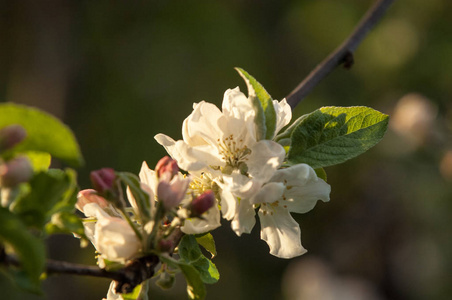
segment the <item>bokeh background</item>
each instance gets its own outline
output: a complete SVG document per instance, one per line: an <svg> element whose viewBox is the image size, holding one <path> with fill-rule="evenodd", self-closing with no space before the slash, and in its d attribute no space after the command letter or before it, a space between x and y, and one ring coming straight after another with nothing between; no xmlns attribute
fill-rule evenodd
<svg viewBox="0 0 452 300"><path fill-rule="evenodd" d="M246 87L232 67L242 67L259 80L275 99L282 99L326 56L347 36L373 1L352 0L242 1L66 1L0 0L0 101L10 101L38 107L58 117L72 128L80 144L87 164L78 171L81 188L89 188L88 175L90 170L105 167L138 173L143 159L152 167L165 152L152 138L158 132L180 139L182 122L192 109L192 103L204 100L220 105L225 89L240 86L244 92ZM221 273L220 282L208 287L208 299L450 299L452 292L452 137L452 2L448 0L398 0L357 50L353 68L349 71L339 68L319 84L316 88L294 111L294 118L326 105L346 106L367 105L391 115L390 129L382 142L364 155L343 164L326 169L332 190L330 203L320 203L309 213L295 216L302 229L302 242L309 252L299 258L284 260L269 256L267 245L259 239L259 225L248 235L237 238L227 223L213 232L219 254L214 260ZM60 276L49 279L44 283L46 298L17 293L12 286L2 286L2 299L101 299L106 293L109 282L102 279ZM67 235L49 239L49 256L80 263L94 264L93 248L79 249L79 241ZM162 292L152 283L150 299L185 299L185 281L179 276L176 286L170 292Z"/></svg>

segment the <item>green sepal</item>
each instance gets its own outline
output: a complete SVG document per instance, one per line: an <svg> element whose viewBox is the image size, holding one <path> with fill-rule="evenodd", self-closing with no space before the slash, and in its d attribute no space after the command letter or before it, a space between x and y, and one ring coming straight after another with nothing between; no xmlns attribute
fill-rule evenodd
<svg viewBox="0 0 452 300"><path fill-rule="evenodd" d="M247 85L248 91L248 96L252 103L256 113L255 121L257 126L257 140L266 139L270 140L274 137L276 128L276 112L274 108L272 98L265 89L254 77L249 74L244 70L240 68L235 68L240 75L244 80Z"/></svg>
<svg viewBox="0 0 452 300"><path fill-rule="evenodd" d="M1 244L5 244L7 248L12 250L13 254L17 255L21 265L21 268L17 269L12 267L7 272L13 277L15 282L22 288L35 293L40 293L41 290L39 277L44 270L45 260L45 250L43 241L39 239L30 233L19 217L18 217L8 210L0 206L0 240Z"/></svg>
<svg viewBox="0 0 452 300"><path fill-rule="evenodd" d="M335 165L346 161L363 153L378 143L383 137L387 129L389 117L382 113L370 108L361 106L354 107L324 107L304 117L296 127L292 130L291 137L291 146L288 155L288 165L293 165L301 163L309 164L313 169Z"/></svg>
<svg viewBox="0 0 452 300"><path fill-rule="evenodd" d="M138 177L134 174L126 172L116 172L116 174L125 185L129 187L138 207L138 211L139 211L142 223L145 224L151 219L151 206L149 196L146 192L141 189L140 181Z"/></svg>
<svg viewBox="0 0 452 300"><path fill-rule="evenodd" d="M172 288L175 282L175 275L165 271L161 272L157 280L156 279L156 283L160 288L164 289L168 289Z"/></svg>
<svg viewBox="0 0 452 300"><path fill-rule="evenodd" d="M64 124L56 118L38 109L11 103L4 103L0 105L0 128L14 124L19 124L26 130L27 134L26 138L21 142L10 150L2 153L4 157L11 157L19 153L30 151L47 153L54 157L58 158L75 167L83 165L83 159L77 142L71 130Z"/></svg>

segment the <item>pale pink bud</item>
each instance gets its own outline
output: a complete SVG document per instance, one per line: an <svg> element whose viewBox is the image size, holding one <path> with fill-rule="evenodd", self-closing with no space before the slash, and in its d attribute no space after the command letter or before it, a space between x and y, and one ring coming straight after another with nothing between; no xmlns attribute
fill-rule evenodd
<svg viewBox="0 0 452 300"><path fill-rule="evenodd" d="M76 207L79 210L83 212L83 207L87 204L91 203L95 203L99 205L99 207L104 208L108 207L109 204L107 200L102 197L98 195L96 191L92 189L87 189L80 191L77 196L77 200Z"/></svg>
<svg viewBox="0 0 452 300"><path fill-rule="evenodd" d="M90 172L90 176L91 182L95 190L102 194L103 194L113 189L115 182L116 176L115 171L111 168L103 168L98 170Z"/></svg>
<svg viewBox="0 0 452 300"><path fill-rule="evenodd" d="M202 194L194 199L191 203L191 208L192 216L195 217L200 216L211 208L215 203L215 196L213 191L211 190L207 190Z"/></svg>
<svg viewBox="0 0 452 300"><path fill-rule="evenodd" d="M184 197L186 193L190 180L187 178L183 178L182 174L173 178L170 182L164 181L160 181L157 188L157 195L159 200L163 203L166 210L170 210L180 204Z"/></svg>
<svg viewBox="0 0 452 300"><path fill-rule="evenodd" d="M171 180L174 176L178 174L179 170L179 168L176 161L169 157L170 156L166 156L161 159L160 159L155 168L155 172L156 171L159 178L163 177L167 180Z"/></svg>
<svg viewBox="0 0 452 300"><path fill-rule="evenodd" d="M127 221L123 219L114 217L99 217L95 227L94 243L96 248L106 259L115 261L132 258L138 254L142 246L141 242Z"/></svg>
<svg viewBox="0 0 452 300"><path fill-rule="evenodd" d="M12 148L23 140L24 140L27 134L24 128L20 125L14 124L15 125L10 125L1 129L0 132L0 151L2 151L7 150Z"/></svg>
<svg viewBox="0 0 452 300"><path fill-rule="evenodd" d="M19 156L1 165L0 166L0 186L5 187L12 187L17 185L20 183L27 182L31 178L33 174L33 170L30 162L28 158L24 156Z"/></svg>

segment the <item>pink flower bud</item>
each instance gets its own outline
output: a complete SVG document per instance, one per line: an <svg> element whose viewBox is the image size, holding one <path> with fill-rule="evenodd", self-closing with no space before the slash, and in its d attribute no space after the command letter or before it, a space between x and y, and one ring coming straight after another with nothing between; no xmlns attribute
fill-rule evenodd
<svg viewBox="0 0 452 300"><path fill-rule="evenodd" d="M0 186L5 187L12 187L17 185L20 183L27 182L31 178L33 174L33 170L30 162L28 158L24 156L19 156L9 161L4 164L0 165Z"/></svg>
<svg viewBox="0 0 452 300"><path fill-rule="evenodd" d="M172 240L164 239L163 239L158 242L158 247L157 247L160 252L170 252L174 247L173 243L174 244Z"/></svg>
<svg viewBox="0 0 452 300"><path fill-rule="evenodd" d="M2 151L7 150L12 148L23 140L24 140L27 134L24 128L20 125L14 124L15 125L10 125L1 129L0 132L0 151Z"/></svg>
<svg viewBox="0 0 452 300"><path fill-rule="evenodd" d="M91 203L95 203L99 205L100 208L104 208L108 207L109 204L107 200L102 197L98 195L96 191L92 189L87 189L79 192L77 196L77 200L76 207L77 209L83 212L83 207L87 204Z"/></svg>
<svg viewBox="0 0 452 300"><path fill-rule="evenodd" d="M155 172L156 171L159 178L162 177L166 178L166 180L171 180L174 176L178 174L179 170L179 168L176 161L169 157L170 156L166 156L161 159L160 159L155 168Z"/></svg>
<svg viewBox="0 0 452 300"><path fill-rule="evenodd" d="M196 198L191 202L191 208L192 216L195 217L200 216L205 212L209 210L215 203L215 196L212 190L208 190Z"/></svg>
<svg viewBox="0 0 452 300"><path fill-rule="evenodd" d="M112 189L113 189L116 177L115 171L111 168L103 168L98 170L90 172L90 178L93 186L95 190L102 194Z"/></svg>

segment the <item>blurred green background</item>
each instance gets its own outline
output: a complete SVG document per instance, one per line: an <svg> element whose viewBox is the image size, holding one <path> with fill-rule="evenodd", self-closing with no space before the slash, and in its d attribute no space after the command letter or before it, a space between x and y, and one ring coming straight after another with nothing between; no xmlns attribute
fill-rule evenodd
<svg viewBox="0 0 452 300"><path fill-rule="evenodd" d="M373 1L352 0L244 1L31 1L0 0L0 99L38 107L60 118L75 131L87 164L78 171L81 188L89 188L88 175L90 170L105 167L138 173L143 159L152 167L166 152L152 139L155 134L164 133L176 139L181 138L181 124L192 109L192 103L204 100L220 105L225 90L239 85L244 92L246 87L232 67L242 67L258 79L275 99L282 99L326 56L347 36ZM332 190L330 203L319 203L314 210L304 215L295 215L302 227L302 242L309 252L301 257L290 260L277 259L269 254L267 246L259 237L259 225L248 235L237 238L227 223L213 232L219 254L214 260L221 273L220 282L208 287L208 299L450 299L452 292L452 140L452 2L448 0L398 0L356 51L354 67L349 71L339 68L324 80L296 109L294 118L326 105L346 106L367 105L391 115L390 128L384 140L368 153L344 164L326 169ZM106 295L108 280L59 275L44 282L47 299L100 299ZM91 264L95 263L92 247L80 250L78 240L66 235L49 239L49 253L52 258ZM184 279L178 277L176 287L164 293L152 283L150 299L185 299ZM2 286L2 299L46 299L15 292L13 287Z"/></svg>

